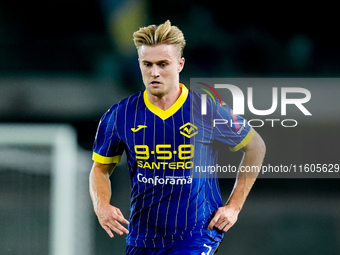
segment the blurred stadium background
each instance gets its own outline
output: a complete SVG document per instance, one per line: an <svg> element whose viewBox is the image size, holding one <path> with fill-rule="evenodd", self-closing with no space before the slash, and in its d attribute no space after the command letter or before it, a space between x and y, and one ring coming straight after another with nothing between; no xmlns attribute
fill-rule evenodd
<svg viewBox="0 0 340 255"><path fill-rule="evenodd" d="M70 191L76 193L69 195L74 222L62 222L63 226L69 224L72 235L72 249L64 251L55 247L53 227L56 200L53 196L56 178L53 174L53 163L55 159L53 143L0 143L0 254L108 254L124 254L125 237L117 237L112 241L100 227L92 210L88 190L88 175L91 165L91 148L99 119L109 106L125 96L143 89L137 61L137 56L132 40L132 33L142 26L162 23L168 19L183 30L187 41L185 52L186 65L181 77L183 83L188 84L191 77L339 77L340 67L340 38L337 34L339 21L332 11L333 6L300 6L296 5L282 6L278 3L264 6L242 3L238 5L215 3L211 1L147 0L95 0L5 1L1 0L0 8L0 127L10 124L33 125L62 128L75 135L77 149L73 157L75 178L74 187L69 183ZM340 191L338 179L259 179L256 184L240 216L239 221L228 233L218 254L286 254L333 255L340 254ZM305 124L293 131L263 127L258 130L267 142L268 153L265 162L274 164L289 162L292 155L302 163L339 163L339 119L332 118L332 113L338 113L340 108L329 109L329 120ZM115 171L112 179L113 201L128 217L129 187L126 166L122 163ZM220 180L225 200L232 188L232 180ZM14 130L0 135L5 141L9 136L20 137L15 134L21 131ZM21 126L23 136L34 136L27 131L28 127ZM34 134L42 137L44 133L36 130Z"/></svg>

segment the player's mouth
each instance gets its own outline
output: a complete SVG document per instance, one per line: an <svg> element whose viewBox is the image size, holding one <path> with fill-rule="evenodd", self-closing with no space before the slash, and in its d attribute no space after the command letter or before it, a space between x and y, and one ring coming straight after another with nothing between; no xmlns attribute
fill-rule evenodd
<svg viewBox="0 0 340 255"><path fill-rule="evenodd" d="M149 84L155 87L159 86L160 85L162 84L158 81L153 81Z"/></svg>

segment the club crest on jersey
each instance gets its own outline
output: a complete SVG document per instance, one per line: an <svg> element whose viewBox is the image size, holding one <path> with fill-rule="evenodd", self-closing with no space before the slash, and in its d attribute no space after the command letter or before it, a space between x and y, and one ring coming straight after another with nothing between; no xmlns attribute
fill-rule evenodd
<svg viewBox="0 0 340 255"><path fill-rule="evenodd" d="M136 132L144 128L148 128L147 127L146 125L138 125L138 127L136 128L132 128L130 129L134 132Z"/></svg>
<svg viewBox="0 0 340 255"><path fill-rule="evenodd" d="M186 137L190 138L194 136L198 133L198 128L194 125L189 122L185 124L178 129L180 129L180 133Z"/></svg>

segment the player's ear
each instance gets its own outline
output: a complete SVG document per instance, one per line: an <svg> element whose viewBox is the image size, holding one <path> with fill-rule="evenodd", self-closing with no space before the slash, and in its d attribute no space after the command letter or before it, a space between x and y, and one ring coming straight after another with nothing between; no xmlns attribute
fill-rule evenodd
<svg viewBox="0 0 340 255"><path fill-rule="evenodd" d="M185 61L185 59L186 58L182 57L181 56L178 69L178 73L179 73L183 70Z"/></svg>

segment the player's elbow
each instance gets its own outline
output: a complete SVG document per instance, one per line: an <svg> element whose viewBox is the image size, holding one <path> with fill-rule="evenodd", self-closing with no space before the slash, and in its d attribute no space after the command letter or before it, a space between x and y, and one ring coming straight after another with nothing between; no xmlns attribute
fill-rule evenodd
<svg viewBox="0 0 340 255"><path fill-rule="evenodd" d="M266 145L264 141L260 135L256 132L255 133L253 137L249 143L247 145L245 149L245 152L256 154L258 158L264 159L264 157L266 153Z"/></svg>
<svg viewBox="0 0 340 255"><path fill-rule="evenodd" d="M262 155L263 159L266 153L266 145L264 141L260 135L259 137L257 146L257 150L260 155Z"/></svg>

